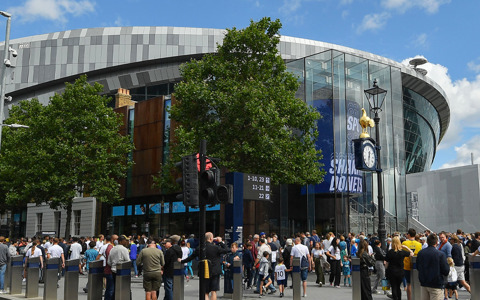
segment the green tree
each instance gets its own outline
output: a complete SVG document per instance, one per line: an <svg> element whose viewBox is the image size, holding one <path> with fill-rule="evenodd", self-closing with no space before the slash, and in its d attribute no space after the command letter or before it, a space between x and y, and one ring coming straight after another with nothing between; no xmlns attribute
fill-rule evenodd
<svg viewBox="0 0 480 300"><path fill-rule="evenodd" d="M174 141L171 148L171 161L178 161L182 155L196 153L201 139L206 139L209 156L221 158L223 165L231 171L269 175L275 183L290 183L295 184L318 183L322 181L324 173L319 162L321 158L321 151L315 149L315 141L318 135L316 124L317 119L321 117L317 111L295 96L299 86L297 78L286 70L286 65L278 52L280 21L264 18L257 22L251 21L250 26L244 29L227 29L222 45L218 45L217 53L204 55L201 60L193 60L181 66L182 81L175 86L175 99L171 108L171 117L177 124ZM164 166L156 181L160 187L171 187L168 175L171 171L172 163Z"/></svg>
<svg viewBox="0 0 480 300"><path fill-rule="evenodd" d="M95 197L100 202L113 203L120 199L118 180L126 176L126 172L132 163L126 159L133 147L128 137L120 135L121 118L107 105L110 99L99 94L104 88L99 84L88 85L86 76L82 76L72 84L67 83L64 93L52 96L49 105L44 106L37 100L23 101L17 106L12 107L7 123L17 123L28 125L29 129L6 130L2 147L0 169L0 186L5 192L4 199L7 205L17 206L29 203L47 203L53 208L61 207L67 209L67 220L65 236L69 236L73 198L82 192Z"/></svg>

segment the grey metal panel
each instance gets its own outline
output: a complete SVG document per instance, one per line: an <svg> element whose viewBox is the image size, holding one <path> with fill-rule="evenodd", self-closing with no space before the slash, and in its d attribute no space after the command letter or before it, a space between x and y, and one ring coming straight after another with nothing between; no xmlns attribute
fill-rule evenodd
<svg viewBox="0 0 480 300"><path fill-rule="evenodd" d="M79 47L78 62L79 64L83 64L85 62L84 58L85 54L85 45L80 45Z"/></svg>
<svg viewBox="0 0 480 300"><path fill-rule="evenodd" d="M135 62L137 58L137 48L136 44L132 44L130 48L131 49L130 54L130 60L131 62Z"/></svg>
<svg viewBox="0 0 480 300"><path fill-rule="evenodd" d="M141 60L148 60L149 58L149 45L142 45L143 50L142 52L142 56Z"/></svg>
<svg viewBox="0 0 480 300"><path fill-rule="evenodd" d="M28 83L29 71L29 67L27 66L23 66L21 69L21 83Z"/></svg>
<svg viewBox="0 0 480 300"><path fill-rule="evenodd" d="M57 47L52 47L50 53L50 63L52 64L56 64L57 62Z"/></svg>
<svg viewBox="0 0 480 300"><path fill-rule="evenodd" d="M67 64L72 64L73 62L73 46L68 46L67 59Z"/></svg>
<svg viewBox="0 0 480 300"><path fill-rule="evenodd" d="M113 61L114 52L114 48L113 44L109 44L108 46L107 44L107 55L106 53L107 59L107 63L112 63Z"/></svg>

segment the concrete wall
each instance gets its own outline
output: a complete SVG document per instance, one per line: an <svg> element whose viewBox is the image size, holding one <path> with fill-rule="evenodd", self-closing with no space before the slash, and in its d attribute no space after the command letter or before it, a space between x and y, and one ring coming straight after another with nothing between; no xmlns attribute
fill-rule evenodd
<svg viewBox="0 0 480 300"><path fill-rule="evenodd" d="M56 236L64 237L67 213L65 209L52 209L46 204L39 205L29 204L27 208L26 236L31 237L35 235L37 231L37 214L42 212L42 231L58 231L58 224L55 217L55 212L60 212L60 233L56 232ZM72 207L71 234L73 236L93 236L95 232L96 199L92 197L87 197L85 198L74 198ZM74 233L74 215L73 211L81 210L80 229L80 234L76 235Z"/></svg>
<svg viewBox="0 0 480 300"><path fill-rule="evenodd" d="M480 226L480 165L469 165L460 167L432 171L407 175L407 193L414 192L418 192L419 221L431 229L437 232L444 230L452 232L461 229L466 232L474 232L479 230Z"/></svg>

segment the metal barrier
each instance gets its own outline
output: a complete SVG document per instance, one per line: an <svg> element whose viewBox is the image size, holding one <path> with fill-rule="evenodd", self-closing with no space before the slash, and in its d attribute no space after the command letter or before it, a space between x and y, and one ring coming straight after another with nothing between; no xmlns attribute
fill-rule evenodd
<svg viewBox="0 0 480 300"><path fill-rule="evenodd" d="M176 300L183 300L184 298L184 277L183 264L179 262L174 262L173 286L173 299Z"/></svg>
<svg viewBox="0 0 480 300"><path fill-rule="evenodd" d="M57 288L58 278L59 266L61 263L61 258L51 258L46 261L44 272L44 287L43 300L57 300Z"/></svg>
<svg viewBox="0 0 480 300"><path fill-rule="evenodd" d="M19 255L17 256L12 256L10 262L11 271L10 272L10 294L21 294L22 292L22 288L23 266L23 256Z"/></svg>
<svg viewBox="0 0 480 300"><path fill-rule="evenodd" d="M78 300L79 278L79 267L80 259L72 259L65 262L65 272L64 279L65 277L64 286L64 299L74 300Z"/></svg>
<svg viewBox="0 0 480 300"><path fill-rule="evenodd" d="M232 274L233 272L233 292L232 299L235 300L241 300L243 297L243 293L242 274L243 276L242 267L242 261L241 259L239 260L234 260L233 263ZM273 282L274 278L272 278Z"/></svg>
<svg viewBox="0 0 480 300"><path fill-rule="evenodd" d="M480 256L470 256L469 259L470 267L469 269L471 293L471 300L480 300Z"/></svg>
<svg viewBox="0 0 480 300"><path fill-rule="evenodd" d="M103 264L104 260L97 260L95 261L89 262L89 268L87 288L88 291L87 300L93 300L102 299L104 270Z"/></svg>
<svg viewBox="0 0 480 300"><path fill-rule="evenodd" d="M301 281L301 277L300 258L296 257L294 257L292 263L292 267L293 267L292 271L292 275L293 295L293 299L296 300L300 300L302 291L301 290L302 286Z"/></svg>
<svg viewBox="0 0 480 300"><path fill-rule="evenodd" d="M39 279L39 272L41 265L40 261L40 257L29 257L28 260L27 269L26 290L25 294L26 298L34 298L38 297Z"/></svg>
<svg viewBox="0 0 480 300"><path fill-rule="evenodd" d="M360 258L354 257L351 258L352 269L351 273L352 287L352 300L356 300L361 298L361 284L360 263Z"/></svg>
<svg viewBox="0 0 480 300"><path fill-rule="evenodd" d="M116 268L115 292L115 300L131 300L131 274L132 262L130 261L125 262L117 263Z"/></svg>
<svg viewBox="0 0 480 300"><path fill-rule="evenodd" d="M417 260L417 256L413 256L412 258L411 256L412 264L412 268L410 276L412 277L410 278L411 284L411 292L412 300L420 300L421 298L421 285L419 280L417 264L416 262Z"/></svg>

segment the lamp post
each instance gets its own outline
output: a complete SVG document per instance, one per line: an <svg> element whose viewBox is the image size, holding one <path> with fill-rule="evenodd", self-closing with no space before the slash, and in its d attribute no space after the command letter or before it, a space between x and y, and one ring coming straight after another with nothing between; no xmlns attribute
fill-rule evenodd
<svg viewBox="0 0 480 300"><path fill-rule="evenodd" d="M371 110L375 113L374 119L376 135L376 143L377 165L376 171L377 175L378 195L378 214L379 218L378 227L378 234L381 244L382 249L385 250L386 248L385 239L386 241L385 212L383 198L383 190L382 173L381 164L380 149L381 151L380 142L379 124L380 118L378 114L384 102L387 91L379 87L378 87L376 79L374 78L373 87L364 91L365 95L369 102Z"/></svg>
<svg viewBox="0 0 480 300"><path fill-rule="evenodd" d="M6 71L7 67L12 66L9 60L9 56L10 52L15 50L10 50L9 44L10 34L11 14L4 11L0 11L0 15L1 15L7 18L6 27L5 43L4 50L4 56L3 63L0 64L1 71L0 78L1 82L0 99L0 148L1 150L2 129L3 125L4 113L5 89Z"/></svg>

